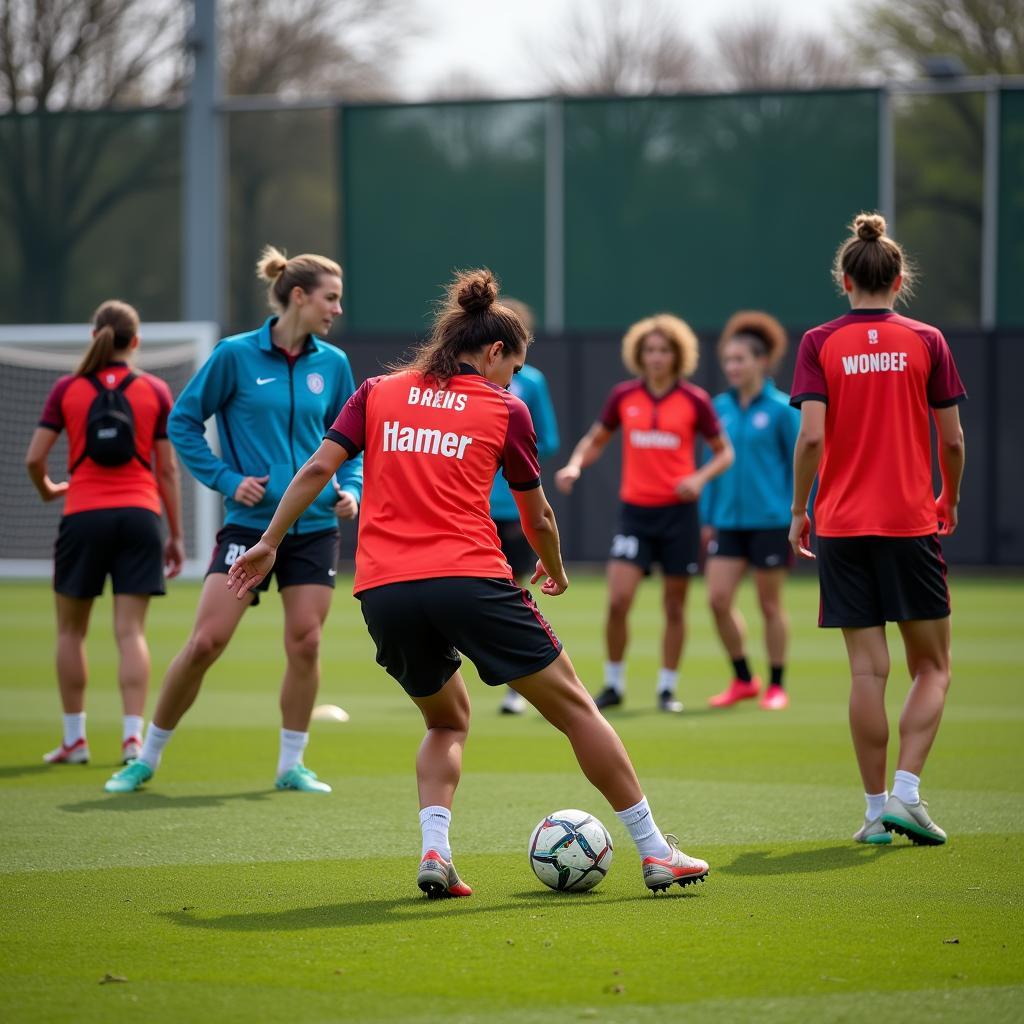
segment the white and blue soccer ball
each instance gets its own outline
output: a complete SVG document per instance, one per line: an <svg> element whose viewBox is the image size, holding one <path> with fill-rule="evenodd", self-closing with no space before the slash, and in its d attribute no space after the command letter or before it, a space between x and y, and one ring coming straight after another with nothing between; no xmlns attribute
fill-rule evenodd
<svg viewBox="0 0 1024 1024"><path fill-rule="evenodd" d="M528 849L530 864L535 874L544 884L557 891L581 892L595 887L607 873L613 859L613 848L610 835L602 823L592 815L579 809L566 809L549 814L536 827L531 836Z"/></svg>

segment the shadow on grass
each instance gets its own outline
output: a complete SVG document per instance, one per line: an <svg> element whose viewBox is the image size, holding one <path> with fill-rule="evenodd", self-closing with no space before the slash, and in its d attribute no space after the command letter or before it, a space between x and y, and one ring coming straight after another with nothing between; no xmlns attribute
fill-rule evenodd
<svg viewBox="0 0 1024 1024"><path fill-rule="evenodd" d="M611 708L605 711L606 716L611 721L641 718L648 718L657 717L663 719L677 719L681 721L708 716L722 715L720 710L701 706L691 707L687 705L682 713L667 713L654 706L649 707Z"/></svg>
<svg viewBox="0 0 1024 1024"><path fill-rule="evenodd" d="M717 869L719 873L741 875L779 875L821 872L869 865L879 857L898 849L911 848L907 846L835 845L816 849L796 850L774 856L770 850L749 851L741 854L730 864Z"/></svg>
<svg viewBox="0 0 1024 1024"><path fill-rule="evenodd" d="M19 765L12 765L0 766L0 779L15 778L36 775L48 772L54 772L58 773L70 767L80 767L77 766L51 765L45 764Z"/></svg>
<svg viewBox="0 0 1024 1024"><path fill-rule="evenodd" d="M146 792L114 795L62 805L58 809L71 813L81 813L101 811L132 812L212 808L219 807L231 801L245 801L256 802L265 800L273 795L273 790L259 790L247 792L203 795L171 796L161 793Z"/></svg>

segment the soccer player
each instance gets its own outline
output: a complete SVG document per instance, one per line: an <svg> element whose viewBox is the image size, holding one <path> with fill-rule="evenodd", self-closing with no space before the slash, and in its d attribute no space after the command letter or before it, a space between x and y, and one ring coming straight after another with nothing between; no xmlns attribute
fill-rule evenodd
<svg viewBox="0 0 1024 1024"><path fill-rule="evenodd" d="M858 215L834 262L835 278L850 299L851 313L807 332L800 345L790 401L801 409L801 425L794 456L794 485L790 542L795 553L810 559L807 501L816 473L820 484L813 508L821 597L820 626L842 628L852 674L849 721L867 804L864 822L852 838L863 843L888 843L894 830L917 844L945 843L947 834L933 822L919 793L920 776L939 727L950 678L950 599L939 537L956 529L965 450L957 405L967 397L944 337L938 329L893 312L894 301L907 295L911 277L901 247L886 234L885 219L876 213ZM890 666L885 627L887 621L898 623L912 684L899 721L899 752L892 793L886 790L886 758L889 729L884 700ZM937 499L933 492L929 410L936 423L942 488Z"/></svg>
<svg viewBox="0 0 1024 1024"><path fill-rule="evenodd" d="M499 472L495 478L491 494L491 515L495 522L502 550L518 584L523 585L533 573L535 556L524 533L516 504L504 476ZM558 449L560 441L556 414L543 373L534 367L524 364L519 373L514 376L509 390L526 404L536 431L538 456L541 461L553 455ZM511 298L503 298L503 305L517 313L529 335L533 334L534 320L532 310L524 302ZM500 705L501 714L521 715L526 710L526 701L509 686Z"/></svg>
<svg viewBox="0 0 1024 1024"><path fill-rule="evenodd" d="M551 597L568 588L554 516L542 490L535 437L527 408L506 389L524 363L530 336L514 311L497 301L497 285L489 270L461 273L450 287L447 305L438 313L431 338L406 368L366 381L344 407L320 448L293 479L261 541L238 556L228 580L242 598L272 570L291 526L341 464L365 450L367 485L357 551L355 588L381 666L397 679L423 714L427 731L417 759L422 851L417 885L430 896L470 896L453 867L449 836L452 801L459 780L471 709L458 651L470 657L486 684L510 684L568 737L585 776L604 794L636 843L647 888L656 890L705 878L708 864L685 855L657 828L621 740L597 710L554 633L527 591L517 586L499 543L487 500L499 465L514 494L526 537L539 557L532 579Z"/></svg>
<svg viewBox="0 0 1024 1024"><path fill-rule="evenodd" d="M354 392L353 377L346 354L316 336L326 334L341 311L341 271L335 261L309 253L289 259L269 245L258 263L258 274L269 282L268 298L275 313L256 331L223 340L181 394L169 420L169 434L186 466L201 483L225 495L226 515L207 572L191 636L168 669L139 758L105 783L108 792L132 792L151 778L178 723L197 696L206 672L223 652L248 606L256 604L270 585L269 575L240 602L227 592L224 579L237 556L259 539L297 466L314 451L338 409ZM362 489L361 459L353 459L337 479L329 475L281 546L275 572L284 610L286 667L280 697L282 722L276 788L329 794L331 788L302 763L310 719L319 683L319 648L322 628L332 601L339 545L338 520L355 518ZM216 415L221 455L214 454L204 437L204 421Z"/></svg>
<svg viewBox="0 0 1024 1024"><path fill-rule="evenodd" d="M789 404L789 396L776 388L769 375L786 352L786 332L774 317L759 311L738 312L728 321L718 344L719 359L730 388L714 398L714 407L735 449L734 466L707 484L701 498L701 516L708 553L706 572L709 603L720 639L733 665L733 680L727 689L709 699L711 707L727 707L760 694L762 681L752 674L746 654L744 619L735 604L736 591L748 569L752 570L765 629L765 642L772 676L759 704L766 710L780 710L789 706L783 679L789 627L782 601L783 586L793 557L788 541L789 505L792 492L792 458L800 416Z"/></svg>
<svg viewBox="0 0 1024 1024"><path fill-rule="evenodd" d="M575 448L566 466L555 475L556 485L569 495L584 469L598 460L617 428L623 426L623 454L619 529L612 541L607 572L609 594L606 623L605 689L595 698L599 709L623 704L625 688L625 655L628 639L628 616L640 582L658 562L663 572L663 607L665 618L661 663L656 686L657 707L666 712L682 712L683 706L676 698L678 670L685 639L685 607L689 578L699 570L700 531L697 502L705 485L733 464L733 448L721 428L707 392L687 381L698 365L698 340L686 322L664 313L633 324L622 341L622 362L636 378L612 388L599 418ZM711 449L711 458L698 468L694 459L698 434Z"/></svg>
<svg viewBox="0 0 1024 1024"><path fill-rule="evenodd" d="M102 594L108 574L112 578L115 635L119 659L118 679L124 707L120 761L125 764L139 754L151 662L144 630L150 596L165 594L165 578L179 575L184 558L179 477L175 456L166 432L172 396L164 380L133 369L140 342L138 313L128 304L110 300L99 307L93 317L92 340L74 375L61 377L50 392L25 457L28 472L43 501L65 501L56 544L53 583L56 596L58 681L63 710L63 743L43 758L47 763L88 763L90 755L86 732L85 692L87 681L85 642L94 599ZM47 456L64 428L68 434L68 481L56 483L48 476ZM161 501L170 531L165 541L160 531Z"/></svg>

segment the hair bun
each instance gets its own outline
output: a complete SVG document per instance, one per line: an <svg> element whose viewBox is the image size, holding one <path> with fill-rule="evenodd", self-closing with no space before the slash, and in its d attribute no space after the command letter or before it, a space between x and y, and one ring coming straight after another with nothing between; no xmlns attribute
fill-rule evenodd
<svg viewBox="0 0 1024 1024"><path fill-rule="evenodd" d="M270 281L276 281L286 269L288 261L287 257L273 245L265 245L257 265L257 272L259 276Z"/></svg>
<svg viewBox="0 0 1024 1024"><path fill-rule="evenodd" d="M498 292L497 282L493 274L487 269L473 271L460 275L456 282L456 298L459 305L467 312L471 313L482 312L490 308L496 300Z"/></svg>
<svg viewBox="0 0 1024 1024"><path fill-rule="evenodd" d="M861 213L855 219L852 226L853 233L860 239L864 241L874 241L886 234L886 222L884 217L877 213Z"/></svg>

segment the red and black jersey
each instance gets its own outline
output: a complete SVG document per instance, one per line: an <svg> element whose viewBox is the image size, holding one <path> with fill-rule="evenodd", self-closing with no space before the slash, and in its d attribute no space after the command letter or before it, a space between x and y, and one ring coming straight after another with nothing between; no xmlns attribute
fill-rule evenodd
<svg viewBox="0 0 1024 1024"><path fill-rule="evenodd" d="M623 431L623 459L620 497L624 503L643 506L661 506L681 503L675 489L680 481L694 472L696 467L696 443L698 435L709 440L720 435L721 427L708 393L687 381L681 381L664 395L658 396L652 393L640 379L618 384L610 393L600 414L600 423L611 432L621 426Z"/></svg>
<svg viewBox="0 0 1024 1024"><path fill-rule="evenodd" d="M944 408L965 400L966 393L943 335L938 329L887 310L857 310L808 332L801 341L793 382L791 404L814 400L827 403L824 450L819 471L819 488L814 508L815 531L822 536L923 536L936 533L937 523L932 473L929 407Z"/></svg>
<svg viewBox="0 0 1024 1024"><path fill-rule="evenodd" d="M541 485L534 427L525 403L464 364L459 374L441 388L412 370L368 379L350 398L325 437L345 447L350 457L364 451L364 494L360 516L354 593L389 583L452 576L512 579L512 571L503 554L489 508L490 491L499 466L512 490L527 490Z"/></svg>
<svg viewBox="0 0 1024 1024"><path fill-rule="evenodd" d="M115 467L104 467L87 458L79 462L85 450L88 414L97 393L89 378L79 375L61 377L53 387L45 403L39 426L59 432L64 429L68 431L69 468L76 466L70 477L64 508L65 515L98 509L132 507L148 509L159 515L161 506L156 480L151 468L154 442L167 437L167 418L173 402L170 390L163 380L150 374L137 373L137 378L123 391L134 416L137 458ZM101 385L109 389L116 388L130 371L126 363L112 363L94 375Z"/></svg>

